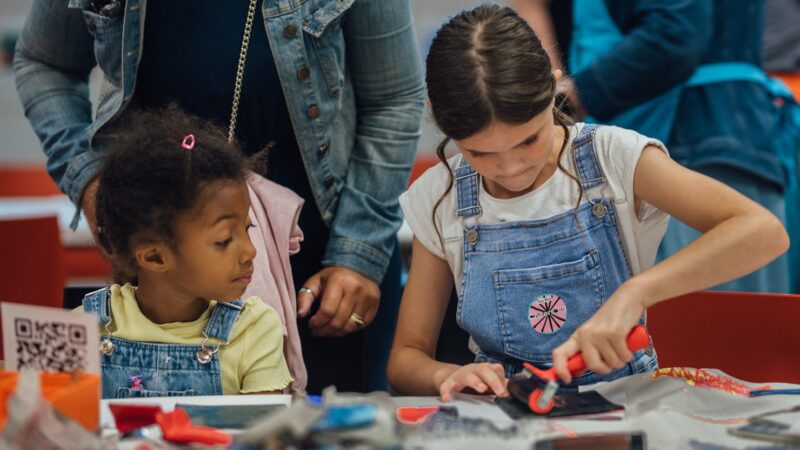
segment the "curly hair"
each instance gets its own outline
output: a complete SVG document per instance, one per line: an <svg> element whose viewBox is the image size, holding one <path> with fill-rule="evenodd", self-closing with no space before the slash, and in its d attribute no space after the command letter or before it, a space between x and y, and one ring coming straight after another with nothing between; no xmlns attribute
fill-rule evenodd
<svg viewBox="0 0 800 450"><path fill-rule="evenodd" d="M237 142L229 142L223 129L207 121L188 115L175 105L170 105L162 109L131 112L122 118L120 124L124 132L113 142L112 147L105 157L99 175L99 185L96 198L96 218L98 229L98 241L111 259L114 281L118 283L130 282L135 283L137 270L133 248L142 242L161 241L176 249L178 241L175 231L176 218L194 208L204 187L220 182L244 180L249 165ZM195 136L195 145L190 151L182 147L182 142L189 133Z"/></svg>

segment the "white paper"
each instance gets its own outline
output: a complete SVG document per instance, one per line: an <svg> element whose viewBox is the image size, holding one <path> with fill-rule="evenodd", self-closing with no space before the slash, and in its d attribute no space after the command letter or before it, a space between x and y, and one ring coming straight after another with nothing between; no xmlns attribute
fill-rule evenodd
<svg viewBox="0 0 800 450"><path fill-rule="evenodd" d="M71 372L80 369L87 373L100 374L98 323L96 316L88 313L78 313L56 308L9 303L1 303L0 308L2 316L3 341L5 369L14 371L23 368L28 368L39 371L56 372Z"/></svg>

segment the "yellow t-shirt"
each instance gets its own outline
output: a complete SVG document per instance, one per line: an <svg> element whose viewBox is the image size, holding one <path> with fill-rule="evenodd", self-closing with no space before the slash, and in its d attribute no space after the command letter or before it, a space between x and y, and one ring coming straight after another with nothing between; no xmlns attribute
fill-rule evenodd
<svg viewBox="0 0 800 450"><path fill-rule="evenodd" d="M254 295L246 300L233 328L228 345L221 346L218 353L221 369L223 394L251 393L284 389L293 381L283 354L283 341L282 324L276 312ZM134 341L169 344L200 345L204 339L202 333L217 302L212 300L207 310L197 319L191 322L153 323L142 314L135 297L135 288L129 284L122 286L116 285L110 286L112 319L110 329L114 337ZM207 345L217 345L216 339L210 339ZM101 336L106 330L101 327Z"/></svg>

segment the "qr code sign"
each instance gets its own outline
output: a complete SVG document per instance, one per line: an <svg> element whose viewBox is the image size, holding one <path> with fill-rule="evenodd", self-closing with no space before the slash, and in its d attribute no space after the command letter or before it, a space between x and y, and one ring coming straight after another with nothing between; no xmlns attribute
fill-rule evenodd
<svg viewBox="0 0 800 450"><path fill-rule="evenodd" d="M86 327L82 325L67 324L59 322L42 322L18 317L15 321L15 326L17 341L17 365L18 369L27 368L42 371L72 372L85 366L87 348Z"/></svg>
<svg viewBox="0 0 800 450"><path fill-rule="evenodd" d="M70 372L80 369L90 373L99 373L98 328L96 317L88 314L78 314L56 308L48 308L2 302L2 323L6 368L10 370L31 369L39 371L58 372Z"/></svg>

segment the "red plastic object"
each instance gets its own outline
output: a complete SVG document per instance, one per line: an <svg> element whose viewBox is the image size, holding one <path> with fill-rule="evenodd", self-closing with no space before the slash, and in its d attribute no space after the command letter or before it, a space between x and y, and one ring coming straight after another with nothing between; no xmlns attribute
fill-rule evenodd
<svg viewBox="0 0 800 450"><path fill-rule="evenodd" d="M408 424L413 424L418 423L426 417L439 411L439 406L428 406L426 407L399 407L396 411L396 417L401 423Z"/></svg>
<svg viewBox="0 0 800 450"><path fill-rule="evenodd" d="M186 444L195 442L210 445L218 445L227 446L232 443L232 435L211 427L199 426L193 426L190 419L184 408L177 408L172 412L166 413L162 412L156 413L156 421L162 430L163 440L178 444Z"/></svg>
<svg viewBox="0 0 800 450"><path fill-rule="evenodd" d="M630 331L626 340L628 349L633 352L643 349L649 345L650 339L647 331L642 325L638 325ZM536 389L530 395L528 401L528 405L531 411L540 414L545 414L552 410L554 403L552 397L547 404L543 407L538 404L538 401L543 392L542 389ZM558 378L554 369L541 370L528 363L524 363L525 368L545 383L553 383ZM567 359L567 367L570 373L574 376L578 376L586 370L586 364L580 352Z"/></svg>
<svg viewBox="0 0 800 450"><path fill-rule="evenodd" d="M110 403L109 408L114 418L116 426L119 432L123 434L137 429L152 425L156 423L156 415L162 411L159 405L142 405L118 404Z"/></svg>
<svg viewBox="0 0 800 450"><path fill-rule="evenodd" d="M633 352L643 349L649 345L649 336L647 331L642 325L636 325L630 332L626 340L628 349ZM579 352L568 359L567 363L567 367L569 371L573 376L577 376L586 370L586 365L581 353ZM525 363L526 368L543 381L554 381L558 378L554 369L541 370L532 365Z"/></svg>
<svg viewBox="0 0 800 450"><path fill-rule="evenodd" d="M538 402L543 392L541 389L535 389L530 395L528 399L528 403L529 409L533 412L541 415L549 412L553 409L554 405L554 399L551 399L544 407L540 407Z"/></svg>

